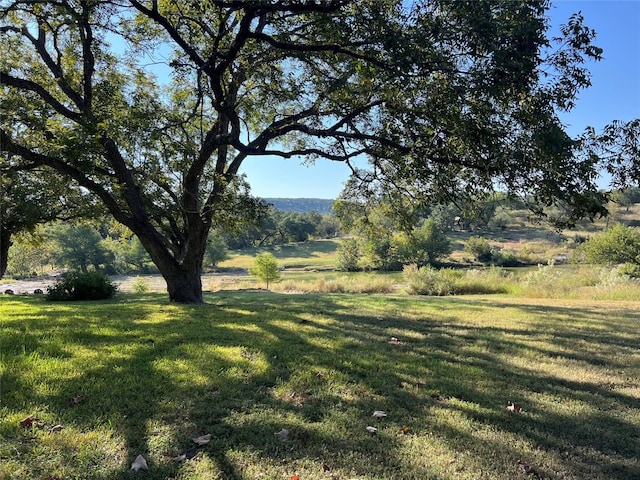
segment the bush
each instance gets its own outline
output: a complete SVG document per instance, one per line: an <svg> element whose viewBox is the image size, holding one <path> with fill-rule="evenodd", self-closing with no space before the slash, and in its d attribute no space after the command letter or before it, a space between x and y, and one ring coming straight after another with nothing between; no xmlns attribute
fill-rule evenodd
<svg viewBox="0 0 640 480"><path fill-rule="evenodd" d="M49 287L47 292L46 299L50 301L69 301L92 300L102 300L111 298L117 293L117 286L109 280L107 276L100 272L86 272L73 271L63 274L53 287Z"/></svg>
<svg viewBox="0 0 640 480"><path fill-rule="evenodd" d="M634 264L640 264L640 231L635 228L625 226L621 224L616 224L611 228L594 236L587 241L580 245L576 252L577 258L588 263L608 265L623 264L627 263Z"/></svg>
<svg viewBox="0 0 640 480"><path fill-rule="evenodd" d="M481 237L477 236L471 236L467 241L464 246L464 252L471 254L475 260L484 263L488 263L492 260L493 256L493 252L491 246L487 240Z"/></svg>
<svg viewBox="0 0 640 480"><path fill-rule="evenodd" d="M140 277L138 275L132 283L132 290L136 293L145 293L149 291L149 287L146 281Z"/></svg>
<svg viewBox="0 0 640 480"><path fill-rule="evenodd" d="M435 221L431 219L427 219L422 226L413 230L410 234L402 233L394 236L393 243L397 246L398 256L402 264L416 264L419 266L434 264L440 259L450 254L452 250L451 242L441 230Z"/></svg>
<svg viewBox="0 0 640 480"><path fill-rule="evenodd" d="M453 294L456 277L455 272L449 269L447 272L443 271L439 271L432 267L428 266L419 267L414 264L405 266L403 270L403 276L408 285L408 290L410 294L419 295L426 295L443 296Z"/></svg>
<svg viewBox="0 0 640 480"><path fill-rule="evenodd" d="M337 269L343 271L355 271L359 270L360 251L360 247L356 239L346 239L339 245L338 250Z"/></svg>

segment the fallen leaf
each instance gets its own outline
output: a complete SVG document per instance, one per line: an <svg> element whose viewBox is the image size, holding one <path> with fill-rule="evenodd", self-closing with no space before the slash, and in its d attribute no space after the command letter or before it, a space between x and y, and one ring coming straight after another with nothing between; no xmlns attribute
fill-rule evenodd
<svg viewBox="0 0 640 480"><path fill-rule="evenodd" d="M198 453L198 451L194 449L191 449L182 454L175 457L174 456L172 460L176 462L181 462L183 461L192 459L196 457Z"/></svg>
<svg viewBox="0 0 640 480"><path fill-rule="evenodd" d="M142 455L138 455L134 461L131 466L131 470L138 471L141 469L146 470L148 470L148 466L146 461L144 457Z"/></svg>
<svg viewBox="0 0 640 480"><path fill-rule="evenodd" d="M393 336L390 338L390 342L395 344L399 343L399 339L396 337Z"/></svg>
<svg viewBox="0 0 640 480"><path fill-rule="evenodd" d="M199 446L202 446L207 444L210 442L211 438L211 434L207 434L196 438L194 438L191 440Z"/></svg>
<svg viewBox="0 0 640 480"><path fill-rule="evenodd" d="M51 433L59 432L60 431L64 428L62 425L58 424L50 428L49 431Z"/></svg>
<svg viewBox="0 0 640 480"><path fill-rule="evenodd" d="M377 433L378 429L375 427L371 426L367 426L366 429L369 433L373 435Z"/></svg>
<svg viewBox="0 0 640 480"><path fill-rule="evenodd" d="M512 411L518 413L520 413L522 409L522 407L520 404L513 402L509 401L506 408L508 409L506 410Z"/></svg>
<svg viewBox="0 0 640 480"><path fill-rule="evenodd" d="M402 433L406 435L407 434L409 433L410 429L409 427L403 427L401 430Z"/></svg>
<svg viewBox="0 0 640 480"><path fill-rule="evenodd" d="M383 411L377 410L375 411L374 411L372 416L378 419L380 419L386 417L387 417L387 413Z"/></svg>
<svg viewBox="0 0 640 480"><path fill-rule="evenodd" d="M534 472L533 468L529 465L520 460L518 460L517 463L520 469L525 473L529 474Z"/></svg>
<svg viewBox="0 0 640 480"><path fill-rule="evenodd" d="M295 474L291 476L290 479L291 480L299 480L299 475L297 474Z"/></svg>
<svg viewBox="0 0 640 480"><path fill-rule="evenodd" d="M323 473L324 472L329 472L331 470L329 466L328 465L323 463L322 466Z"/></svg>
<svg viewBox="0 0 640 480"><path fill-rule="evenodd" d="M83 402L87 399L87 396L85 395L78 395L80 396L75 396L70 398L69 402L71 406L74 406L79 404Z"/></svg>
<svg viewBox="0 0 640 480"><path fill-rule="evenodd" d="M22 420L21 420L19 424L21 428L31 428L33 425L33 421L35 420L31 417L27 417Z"/></svg>
<svg viewBox="0 0 640 480"><path fill-rule="evenodd" d="M278 437L279 440L284 442L285 441L288 439L289 431L289 430L282 428L279 432L275 433L275 436Z"/></svg>

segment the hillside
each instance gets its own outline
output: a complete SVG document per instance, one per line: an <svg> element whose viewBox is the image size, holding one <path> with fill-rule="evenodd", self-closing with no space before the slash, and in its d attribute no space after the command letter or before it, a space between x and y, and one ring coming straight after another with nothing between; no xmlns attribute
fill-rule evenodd
<svg viewBox="0 0 640 480"><path fill-rule="evenodd" d="M266 202L273 205L276 209L287 212L293 212L308 213L314 211L321 214L333 214L332 207L335 200L331 199L305 198L263 198Z"/></svg>

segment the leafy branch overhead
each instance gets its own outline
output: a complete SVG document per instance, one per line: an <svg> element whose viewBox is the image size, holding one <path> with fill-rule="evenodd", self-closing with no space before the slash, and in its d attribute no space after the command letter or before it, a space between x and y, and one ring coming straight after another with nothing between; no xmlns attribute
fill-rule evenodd
<svg viewBox="0 0 640 480"><path fill-rule="evenodd" d="M578 15L571 17L558 40L547 39L547 0L466 2L447 0L406 2L387 0L300 2L144 1L115 2L111 0L39 2L17 0L0 8L0 46L5 54L0 61L1 105L5 115L0 134L4 153L0 168L25 171L45 169L96 197L115 218L136 234L167 282L170 299L181 302L202 302L201 273L207 234L212 226L238 230L256 220L263 205L252 197L239 172L246 158L275 156L347 162L354 174L346 192L351 195L406 195L428 202L478 196L497 187L530 198L535 209L561 201L574 207L569 222L579 216L604 214L604 199L595 186L596 171L603 166L629 173L638 162L622 138L637 142L638 125L632 123L607 134L606 155L598 150L605 138L593 146L567 136L556 112L571 109L579 91L591 84L585 61L599 59L603 52L592 43L595 36ZM634 180L633 175L621 174L615 180Z"/></svg>

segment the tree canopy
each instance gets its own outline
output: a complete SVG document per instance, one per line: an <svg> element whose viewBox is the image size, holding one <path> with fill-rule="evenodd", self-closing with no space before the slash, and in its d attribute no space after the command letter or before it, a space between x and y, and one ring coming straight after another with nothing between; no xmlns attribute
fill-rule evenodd
<svg viewBox="0 0 640 480"><path fill-rule="evenodd" d="M603 196L597 190L594 177L604 158L613 168L638 161L620 158L619 129L612 134L606 156L599 149L601 142L571 140L558 119L557 111L572 109L577 93L591 83L584 62L601 58L601 50L592 44L595 35L577 14L570 18L559 40L548 39L547 0L442 0L284 1L62 0L54 1L13 0L0 2L0 76L3 117L0 132L2 169L27 170L46 166L100 199L111 214L135 233L166 280L171 301L202 302L200 274L209 231L212 225L232 226L243 215L242 224L259 206L238 174L247 157L271 155L348 162L354 174L349 190L360 195L407 194L432 201L476 195L499 187L534 198L541 206L563 201L573 206L572 217L604 213ZM367 170L356 167L364 157L369 163Z"/></svg>

